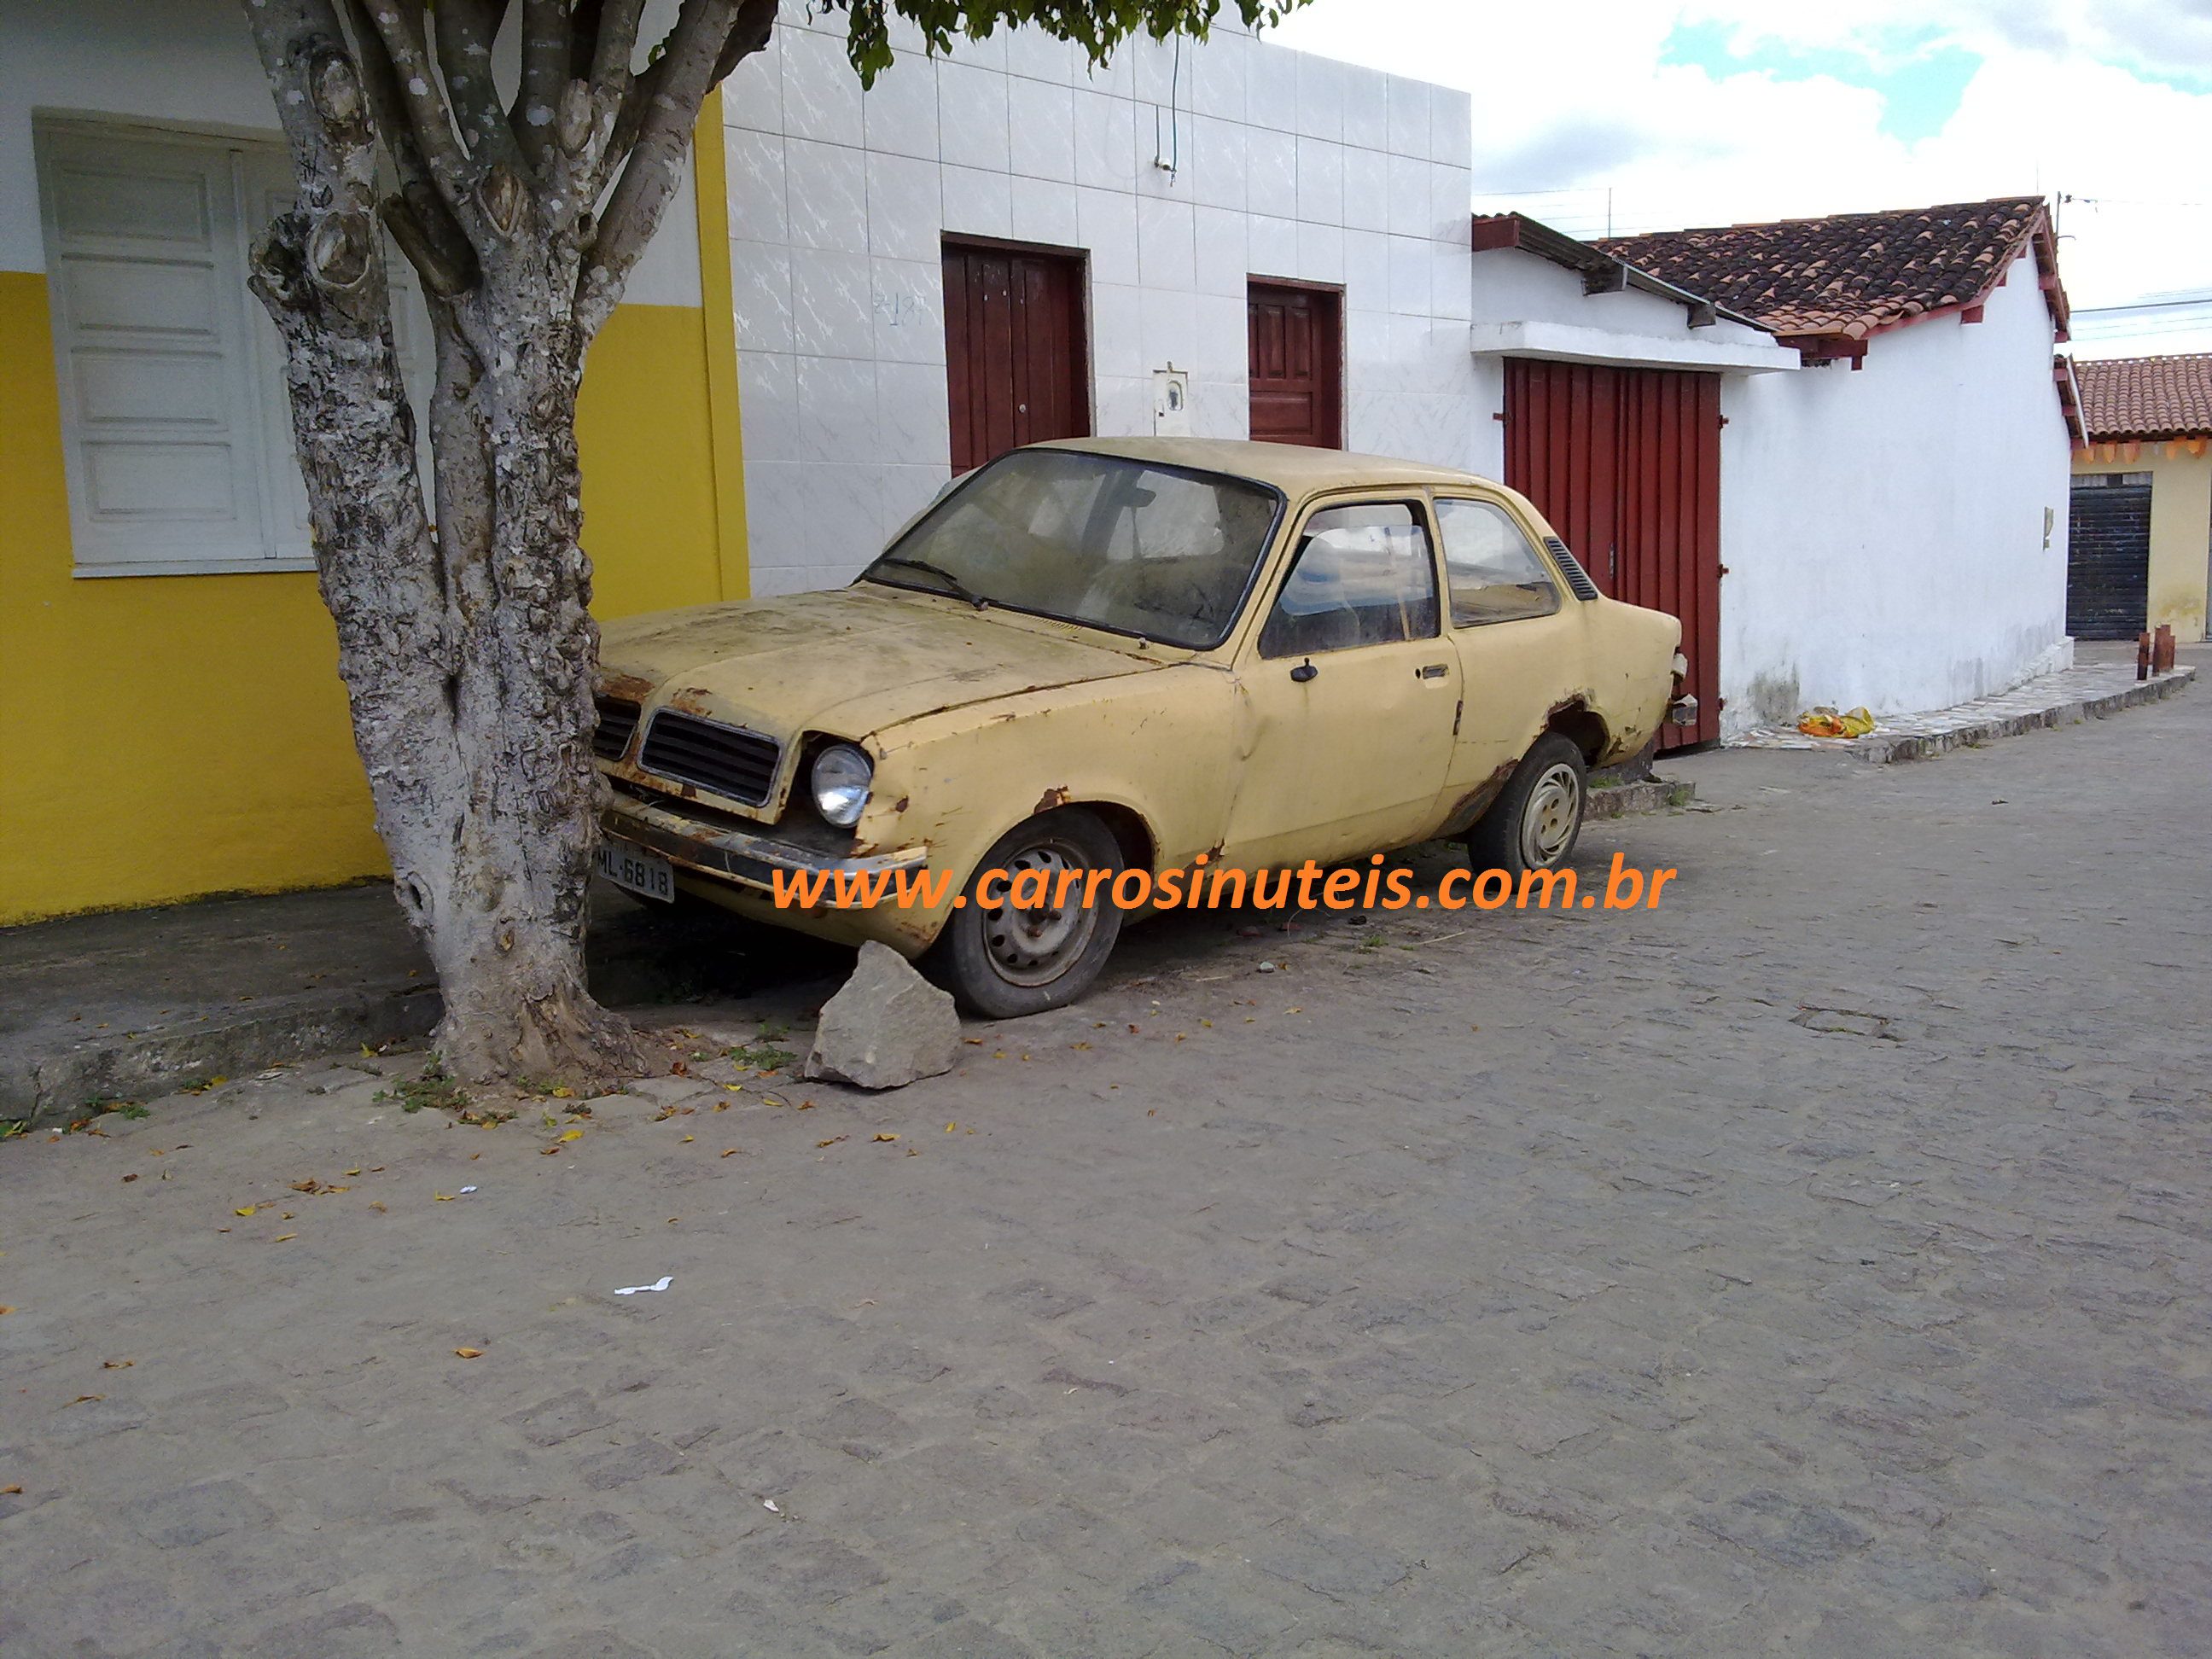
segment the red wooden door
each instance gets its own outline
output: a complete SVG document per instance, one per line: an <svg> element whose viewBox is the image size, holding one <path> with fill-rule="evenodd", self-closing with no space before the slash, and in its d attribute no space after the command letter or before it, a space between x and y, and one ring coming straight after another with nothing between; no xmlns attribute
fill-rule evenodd
<svg viewBox="0 0 2212 1659"><path fill-rule="evenodd" d="M948 242L943 247L943 265L952 471L963 473L1023 444L1089 434L1091 431L1084 305L1084 265L1079 255Z"/></svg>
<svg viewBox="0 0 2212 1659"><path fill-rule="evenodd" d="M1253 281L1249 284L1248 297L1251 437L1255 440L1337 449L1342 443L1342 364L1340 295L1334 292Z"/></svg>
<svg viewBox="0 0 2212 1659"><path fill-rule="evenodd" d="M1674 615L1683 624L1683 646L1700 713L1695 728L1663 728L1662 749L1717 740L1719 734L1719 376L1702 372L1628 368L1510 359L1506 363L1506 483L1531 498L1608 596Z"/></svg>

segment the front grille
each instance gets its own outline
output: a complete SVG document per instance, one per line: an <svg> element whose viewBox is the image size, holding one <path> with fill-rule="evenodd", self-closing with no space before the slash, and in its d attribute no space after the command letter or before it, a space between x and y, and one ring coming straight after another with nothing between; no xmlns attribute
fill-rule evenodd
<svg viewBox="0 0 2212 1659"><path fill-rule="evenodd" d="M647 771L692 785L749 805L764 805L771 794L781 750L777 742L750 732L665 708L656 714L648 728L639 764Z"/></svg>
<svg viewBox="0 0 2212 1659"><path fill-rule="evenodd" d="M593 753L600 759L617 762L627 750L642 713L639 704L600 695L594 699L598 719L592 741Z"/></svg>
<svg viewBox="0 0 2212 1659"><path fill-rule="evenodd" d="M1595 601L1601 597L1600 590L1563 541L1555 536L1545 538L1546 544L1560 566L1571 589L1580 600Z"/></svg>

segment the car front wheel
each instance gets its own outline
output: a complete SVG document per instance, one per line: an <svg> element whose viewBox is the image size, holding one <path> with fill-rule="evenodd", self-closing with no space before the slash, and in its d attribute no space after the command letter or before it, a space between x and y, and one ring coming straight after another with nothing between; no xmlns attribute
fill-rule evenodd
<svg viewBox="0 0 2212 1659"><path fill-rule="evenodd" d="M1123 917L1107 900L1102 882L1097 904L1085 904L1082 896L1093 872L1119 874L1124 861L1117 839L1097 816L1078 806L1040 814L1006 834L985 854L932 954L932 966L967 1010L987 1018L1014 1018L1043 1012L1073 1002L1097 980L1114 947ZM979 890L994 872L988 902Z"/></svg>
<svg viewBox="0 0 2212 1659"><path fill-rule="evenodd" d="M1523 758L1495 803L1467 837L1470 862L1476 872L1498 867L1516 878L1530 871L1555 869L1564 866L1572 853L1583 825L1588 795L1587 765L1578 747L1565 737L1553 732L1538 739Z"/></svg>

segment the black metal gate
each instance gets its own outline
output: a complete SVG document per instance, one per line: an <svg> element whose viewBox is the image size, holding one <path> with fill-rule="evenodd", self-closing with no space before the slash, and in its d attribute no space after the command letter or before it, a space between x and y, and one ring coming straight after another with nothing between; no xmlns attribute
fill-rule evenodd
<svg viewBox="0 0 2212 1659"><path fill-rule="evenodd" d="M2068 563L2067 629L2076 640L2133 639L2146 627L2149 537L2152 490L2148 474L2118 473L2080 476L2074 482L2071 495Z"/></svg>

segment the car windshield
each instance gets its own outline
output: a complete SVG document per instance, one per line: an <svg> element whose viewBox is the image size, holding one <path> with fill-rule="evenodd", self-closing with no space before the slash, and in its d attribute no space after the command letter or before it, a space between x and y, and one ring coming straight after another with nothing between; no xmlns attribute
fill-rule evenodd
<svg viewBox="0 0 2212 1659"><path fill-rule="evenodd" d="M1189 648L1208 648L1226 637L1282 506L1279 494L1247 480L1073 451L1024 450L1001 457L954 489L863 573L863 579L1074 622Z"/></svg>

